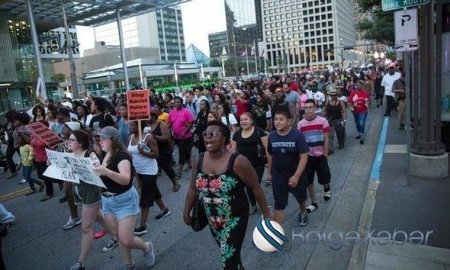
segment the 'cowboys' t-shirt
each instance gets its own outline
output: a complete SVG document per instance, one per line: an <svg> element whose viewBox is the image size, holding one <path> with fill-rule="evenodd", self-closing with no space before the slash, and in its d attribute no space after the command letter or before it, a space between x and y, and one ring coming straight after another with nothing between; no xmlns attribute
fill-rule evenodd
<svg viewBox="0 0 450 270"><path fill-rule="evenodd" d="M294 174L297 168L300 157L298 155L308 153L309 148L303 135L297 130L292 128L290 132L283 136L279 135L276 130L271 132L268 137L268 151L272 156L272 165L271 169L272 175L272 181L280 181L287 182Z"/></svg>

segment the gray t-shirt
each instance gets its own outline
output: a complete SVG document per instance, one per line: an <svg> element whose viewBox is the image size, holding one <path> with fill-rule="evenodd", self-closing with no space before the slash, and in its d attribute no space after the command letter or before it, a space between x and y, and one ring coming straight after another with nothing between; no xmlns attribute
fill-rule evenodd
<svg viewBox="0 0 450 270"><path fill-rule="evenodd" d="M293 118L296 114L296 108L299 96L298 92L292 91L288 92L290 93L285 93L285 101L287 101L289 105L289 110Z"/></svg>

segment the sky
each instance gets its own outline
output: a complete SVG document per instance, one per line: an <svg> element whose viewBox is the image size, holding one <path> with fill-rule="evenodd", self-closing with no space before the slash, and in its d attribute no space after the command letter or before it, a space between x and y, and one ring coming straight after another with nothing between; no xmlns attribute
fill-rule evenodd
<svg viewBox="0 0 450 270"><path fill-rule="evenodd" d="M207 55L209 55L208 33L218 32L226 30L224 4L224 0L192 0L182 4L180 6L182 10L183 23L185 38L185 44L186 48L192 43ZM94 47L95 41L93 28L89 27L77 26L78 41L80 44L80 51L83 55L83 51Z"/></svg>

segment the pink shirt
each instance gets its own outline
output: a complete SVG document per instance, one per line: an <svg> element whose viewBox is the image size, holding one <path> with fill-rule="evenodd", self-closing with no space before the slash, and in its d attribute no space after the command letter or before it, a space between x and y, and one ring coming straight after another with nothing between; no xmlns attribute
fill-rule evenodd
<svg viewBox="0 0 450 270"><path fill-rule="evenodd" d="M299 95L298 102L298 107L300 110L304 110L304 106L307 99L308 99L308 95L303 93Z"/></svg>
<svg viewBox="0 0 450 270"><path fill-rule="evenodd" d="M192 123L194 120L192 114L188 109L184 108L183 108L179 110L177 109L173 109L169 114L168 122L172 125L173 135L175 139L184 139L192 137L192 134L190 130L185 131L188 124Z"/></svg>

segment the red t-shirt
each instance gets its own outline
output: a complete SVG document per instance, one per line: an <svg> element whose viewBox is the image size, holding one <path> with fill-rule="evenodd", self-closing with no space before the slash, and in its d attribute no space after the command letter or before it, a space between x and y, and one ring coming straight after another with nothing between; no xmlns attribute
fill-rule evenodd
<svg viewBox="0 0 450 270"><path fill-rule="evenodd" d="M355 113L359 113L368 112L368 108L366 105L366 101L369 101L370 97L369 93L365 90L355 90L353 91L352 91L348 99L348 101L352 104Z"/></svg>
<svg viewBox="0 0 450 270"><path fill-rule="evenodd" d="M46 162L47 160L47 155L45 150L46 146L46 142L36 135L33 134L31 141L31 145L33 148L34 159L39 162Z"/></svg>
<svg viewBox="0 0 450 270"><path fill-rule="evenodd" d="M299 90L299 85L295 82L291 82L290 85L290 90L297 92L299 92L300 88Z"/></svg>
<svg viewBox="0 0 450 270"><path fill-rule="evenodd" d="M241 114L249 111L249 102L248 100L242 101L240 99L236 99L235 104L236 102L236 115L239 120Z"/></svg>

